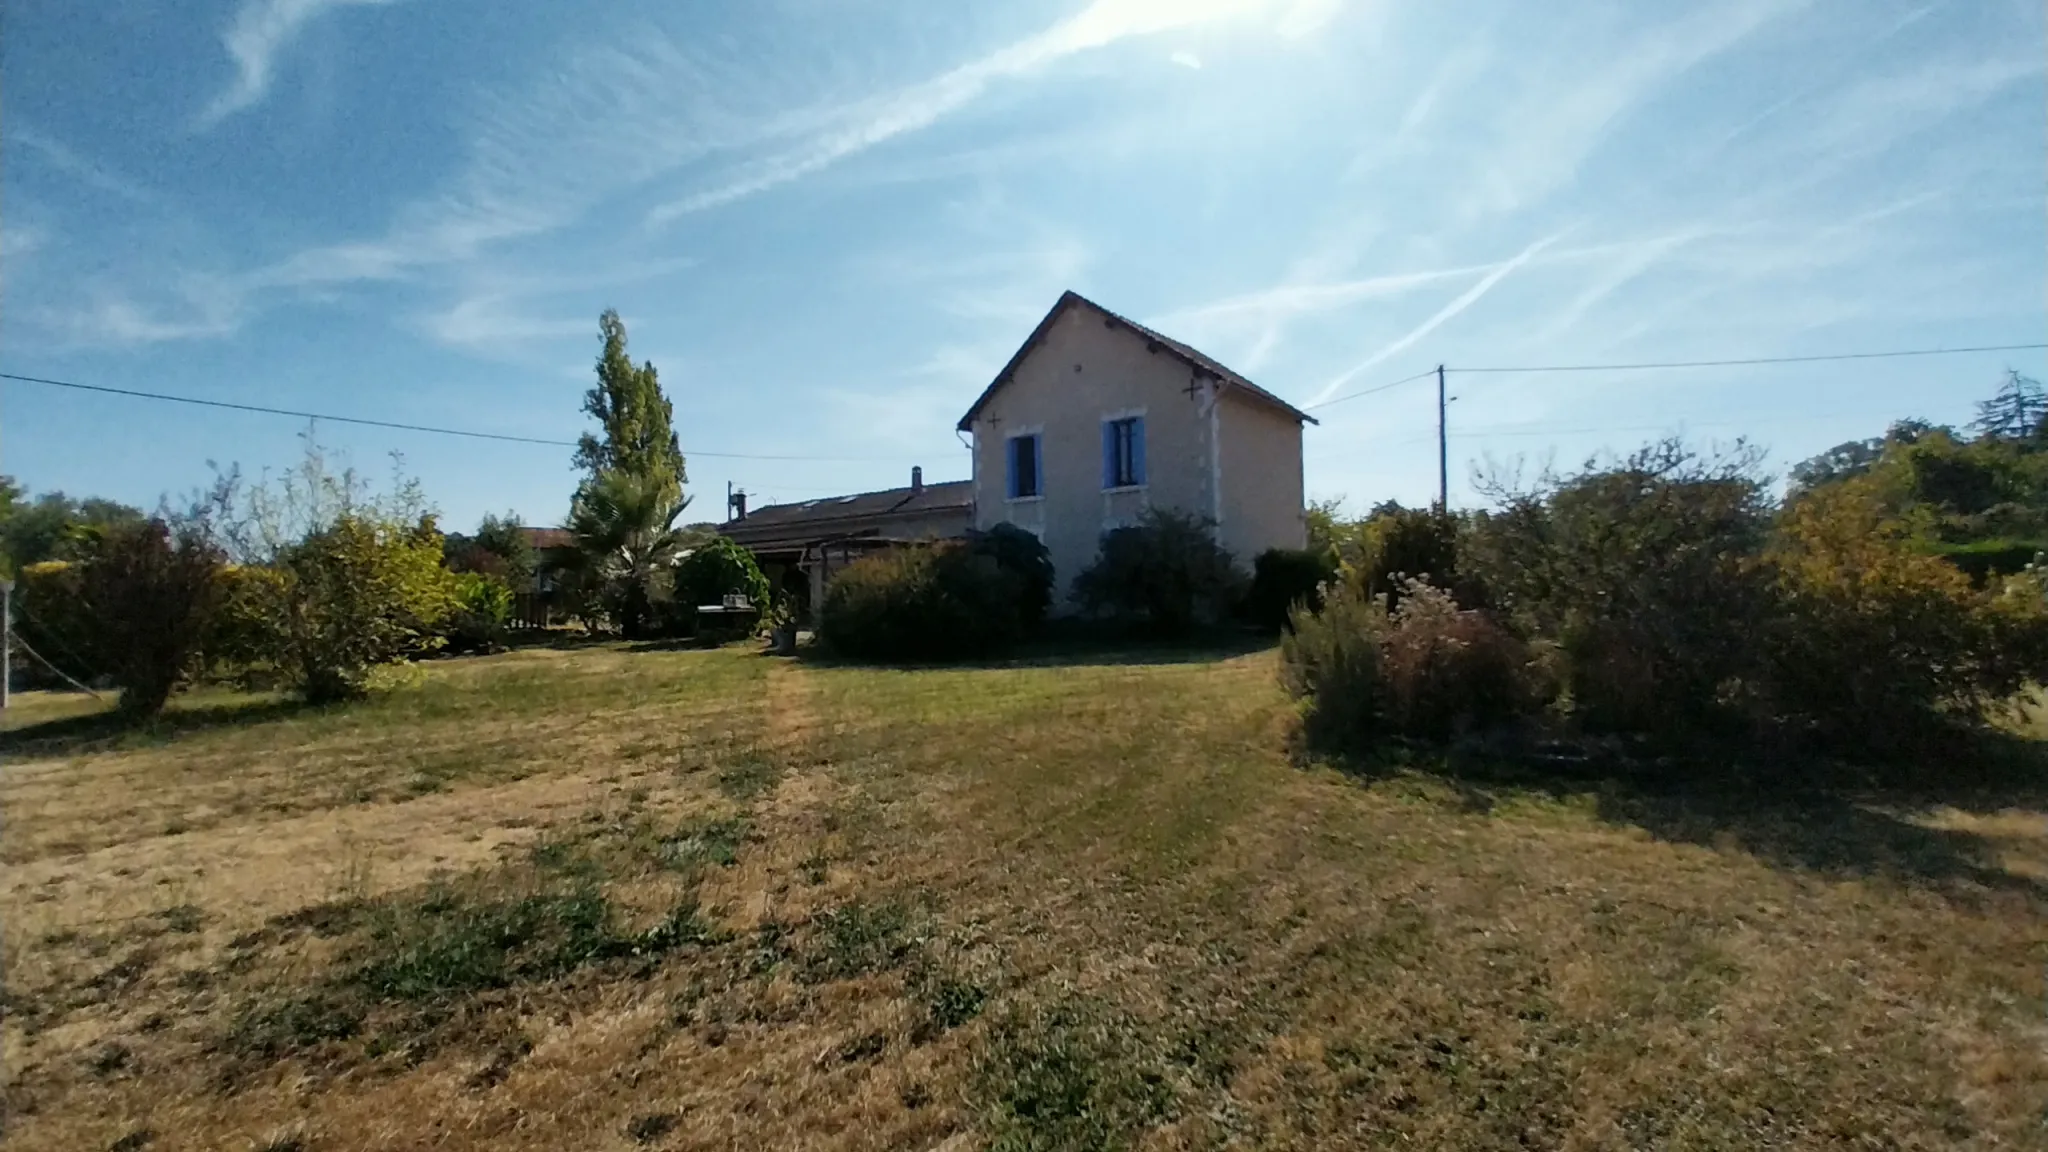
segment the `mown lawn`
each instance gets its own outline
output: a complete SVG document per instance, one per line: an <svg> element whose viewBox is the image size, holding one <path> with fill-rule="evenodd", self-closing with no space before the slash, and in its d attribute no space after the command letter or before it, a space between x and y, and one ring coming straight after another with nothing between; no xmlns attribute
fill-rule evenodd
<svg viewBox="0 0 2048 1152"><path fill-rule="evenodd" d="M365 705L317 711L250 697L197 696L151 733L118 733L72 702L31 699L0 739L6 954L4 1143L19 1148L1325 1148L2048 1148L2048 819L2036 804L1995 796L1931 807L1869 797L1647 794L1610 782L1385 773L1368 781L1290 758L1292 722L1270 654L897 672L785 662L744 652L639 652L603 647L440 662Z"/></svg>

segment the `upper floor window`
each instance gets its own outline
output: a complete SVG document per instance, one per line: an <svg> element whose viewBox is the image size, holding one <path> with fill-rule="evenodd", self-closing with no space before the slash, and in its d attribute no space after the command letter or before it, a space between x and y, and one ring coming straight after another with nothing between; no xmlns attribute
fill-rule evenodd
<svg viewBox="0 0 2048 1152"><path fill-rule="evenodd" d="M1104 421L1103 426L1103 485L1105 489L1140 486L1146 484L1144 418L1140 415Z"/></svg>
<svg viewBox="0 0 2048 1152"><path fill-rule="evenodd" d="M1007 441L1007 495L1011 500L1043 496L1041 438L1037 433L1010 437Z"/></svg>

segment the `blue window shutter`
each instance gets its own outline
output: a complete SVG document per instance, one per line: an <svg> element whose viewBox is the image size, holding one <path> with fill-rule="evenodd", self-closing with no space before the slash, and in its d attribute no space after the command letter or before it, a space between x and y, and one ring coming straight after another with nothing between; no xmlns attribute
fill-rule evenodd
<svg viewBox="0 0 2048 1152"><path fill-rule="evenodd" d="M1134 484L1142 485L1147 483L1145 448L1145 422L1143 416L1131 418L1131 444L1132 478Z"/></svg>
<svg viewBox="0 0 2048 1152"><path fill-rule="evenodd" d="M1107 489L1116 486L1117 472L1117 423L1113 421L1105 421L1101 424L1102 436L1102 488Z"/></svg>
<svg viewBox="0 0 2048 1152"><path fill-rule="evenodd" d="M1018 447L1017 440L1013 438L1005 441L1005 458L1007 474L1006 491L1008 497L1014 499L1019 495L1018 484L1019 479L1017 467Z"/></svg>
<svg viewBox="0 0 2048 1152"><path fill-rule="evenodd" d="M1033 457L1033 474L1034 488L1031 494L1035 496L1043 495L1045 491L1045 479L1042 458L1042 435L1033 435L1030 440Z"/></svg>

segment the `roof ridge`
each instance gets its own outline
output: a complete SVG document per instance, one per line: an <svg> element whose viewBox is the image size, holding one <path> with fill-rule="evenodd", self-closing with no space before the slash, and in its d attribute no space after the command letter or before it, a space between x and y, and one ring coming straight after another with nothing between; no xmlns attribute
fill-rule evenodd
<svg viewBox="0 0 2048 1152"><path fill-rule="evenodd" d="M751 511L750 516L771 508L797 507L819 503L885 495L894 492L912 493L918 491L907 485L897 487L815 497L804 499L761 505ZM928 492L934 489L962 485L972 485L972 478L943 481L931 481L923 483L921 491Z"/></svg>
<svg viewBox="0 0 2048 1152"><path fill-rule="evenodd" d="M1068 307L1079 303L1169 350L1198 373L1205 372L1250 394L1252 398L1274 406L1302 422L1319 425L1317 419L1200 350L1110 309L1072 289L1067 289L962 417L956 427L961 431L970 431L975 418L999 388L1012 378L1016 369Z"/></svg>

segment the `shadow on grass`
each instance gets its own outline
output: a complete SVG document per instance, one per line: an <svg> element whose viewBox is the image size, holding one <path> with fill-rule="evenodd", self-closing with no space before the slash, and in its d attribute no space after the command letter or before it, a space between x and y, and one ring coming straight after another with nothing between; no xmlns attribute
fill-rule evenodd
<svg viewBox="0 0 2048 1152"><path fill-rule="evenodd" d="M543 629L515 629L507 634L504 643L507 650L544 649L548 650L571 651L617 643L619 638L613 634L568 628L547 628Z"/></svg>
<svg viewBox="0 0 2048 1152"><path fill-rule="evenodd" d="M880 662L837 655L815 639L799 648L796 659L823 667L912 669L925 668L962 669L996 669L1030 667L1134 666L1210 663L1272 649L1279 643L1273 634L1235 629L1209 630L1170 640L1130 633L1101 630L1058 629L1045 636L992 655L947 661Z"/></svg>
<svg viewBox="0 0 2048 1152"><path fill-rule="evenodd" d="M159 745L182 735L223 728L250 727L318 710L295 699L271 698L228 703L173 707L150 721L137 722L111 709L50 720L0 733L0 757L12 760L61 758L90 752Z"/></svg>
<svg viewBox="0 0 2048 1152"><path fill-rule="evenodd" d="M1559 800L1593 798L1595 817L1609 824L1639 828L1660 841L1740 851L1773 867L1835 879L1884 878L1967 899L1974 889L2017 892L2048 903L2048 884L2003 868L1995 839L1966 829L1930 827L1917 819L1936 807L1983 813L2014 809L2048 812L2048 748L2001 734L1972 734L1949 749L1955 758L1937 761L1942 778L1887 783L1882 775L1812 760L1636 760L1561 752L1551 755L1461 755L1427 750L1375 761L1341 758L1325 760L1354 775L1372 780L1410 771L1437 778L1456 789L1463 811L1485 814L1506 798L1535 794Z"/></svg>

